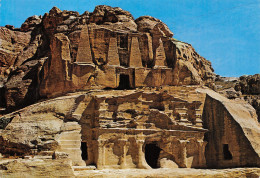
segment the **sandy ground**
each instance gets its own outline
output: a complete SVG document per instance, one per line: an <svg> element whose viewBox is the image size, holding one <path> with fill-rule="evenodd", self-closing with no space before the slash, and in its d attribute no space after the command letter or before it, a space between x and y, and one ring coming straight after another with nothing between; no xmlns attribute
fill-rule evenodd
<svg viewBox="0 0 260 178"><path fill-rule="evenodd" d="M165 169L153 169L149 170L137 169L129 169L113 170L109 169L105 170L93 170L75 171L76 178L77 177L101 177L122 178L140 178L144 177L149 178L165 178L176 177L180 178L197 177L210 177L214 178L231 177L238 177L259 178L260 176L260 168L246 168L224 169L190 169L186 168L176 169L169 169L163 168Z"/></svg>
<svg viewBox="0 0 260 178"><path fill-rule="evenodd" d="M71 161L66 159L53 160L51 159L33 159L0 159L0 178L34 178L42 177L46 178L53 177L68 177L68 178L72 177L81 178L85 177L92 178L145 178L171 178L169 177L188 178L192 177L199 178L203 177L210 178L221 178L225 177L248 178L260 178L260 168L245 168L223 169L199 169L181 168L171 169L167 168L153 169L115 169L93 170L86 170L84 166L83 169L76 169L75 167L71 168Z"/></svg>

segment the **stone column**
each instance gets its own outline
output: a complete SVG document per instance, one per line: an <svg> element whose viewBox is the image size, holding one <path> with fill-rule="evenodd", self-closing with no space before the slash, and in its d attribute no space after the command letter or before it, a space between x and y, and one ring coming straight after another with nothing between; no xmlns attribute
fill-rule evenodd
<svg viewBox="0 0 260 178"><path fill-rule="evenodd" d="M105 146L105 140L98 140L97 142L98 146L97 165L97 169L103 169L105 165L105 149L104 144Z"/></svg>
<svg viewBox="0 0 260 178"><path fill-rule="evenodd" d="M190 121L188 119L188 114L187 113L188 109L184 107L182 108L175 108L175 112L177 112L180 118L179 123L180 121L180 125L189 125L190 123Z"/></svg>
<svg viewBox="0 0 260 178"><path fill-rule="evenodd" d="M200 109L195 109L196 126L199 127L203 127L203 122L201 118L202 118L202 116L200 112Z"/></svg>
<svg viewBox="0 0 260 178"><path fill-rule="evenodd" d="M137 168L146 169L151 169L151 168L147 163L145 159L145 157L144 153L142 149L144 144L144 140L137 140L136 143L137 141L138 151L138 163Z"/></svg>
<svg viewBox="0 0 260 178"><path fill-rule="evenodd" d="M180 167L183 168L187 168L187 152L186 145L188 141L186 140L180 140L180 146L181 144L180 149Z"/></svg>
<svg viewBox="0 0 260 178"><path fill-rule="evenodd" d="M122 144L122 155L120 159L120 165L121 169L123 169L127 167L126 163L126 159L127 147L129 144L126 143L128 143L126 139L121 139L120 141L119 139L121 146Z"/></svg>
<svg viewBox="0 0 260 178"><path fill-rule="evenodd" d="M88 141L87 142L87 148L88 160L86 161L86 165L92 164L94 161L94 153L93 146L94 144L92 140Z"/></svg>
<svg viewBox="0 0 260 178"><path fill-rule="evenodd" d="M198 146L199 157L198 164L199 162L199 167L202 168L206 167L205 153L204 155L205 151L205 147L207 143L206 141L200 140L197 142Z"/></svg>

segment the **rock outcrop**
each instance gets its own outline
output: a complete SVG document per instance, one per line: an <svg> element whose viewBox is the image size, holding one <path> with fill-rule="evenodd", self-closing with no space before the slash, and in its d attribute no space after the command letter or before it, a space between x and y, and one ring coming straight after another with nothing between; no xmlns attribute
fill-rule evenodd
<svg viewBox="0 0 260 178"><path fill-rule="evenodd" d="M2 78L4 74L5 76L9 75L12 70L14 70L14 65L16 62L17 57L25 50L28 46L30 42L31 34L30 32L23 32L11 30L5 27L0 27L0 41L1 39L0 48L0 57L1 55L0 62L0 73Z"/></svg>
<svg viewBox="0 0 260 178"><path fill-rule="evenodd" d="M258 122L256 113L252 106L251 106L246 102L241 102L229 100L226 98L212 91L204 90L198 90L206 93L206 97L202 117L204 128L209 129L209 132L205 134L205 139L208 143L206 147L206 158L208 167L214 168L237 167L259 165L260 161L259 157L260 153L260 147L259 143L260 133L260 125Z"/></svg>
<svg viewBox="0 0 260 178"><path fill-rule="evenodd" d="M215 82L217 90L217 91L225 96L230 99L240 100L244 100L246 101L254 107L258 116L258 121L260 121L260 77L259 73L254 75L244 76L237 78L226 79L222 77L217 77Z"/></svg>
<svg viewBox="0 0 260 178"><path fill-rule="evenodd" d="M7 160L1 160L0 162L0 166L2 170L0 170L0 173L1 177L73 177L75 176L69 160L67 159L51 160L53 159L43 159L40 157L36 157L32 158L28 157L27 159L13 160L15 159Z"/></svg>
<svg viewBox="0 0 260 178"><path fill-rule="evenodd" d="M144 87L158 87L164 85L191 85L206 84L211 87L214 76L213 70L209 61L198 55L191 45L176 40L172 38L173 34L165 24L159 20L148 16L139 17L136 21L130 13L119 8L114 8L107 6L97 6L92 13L86 12L81 15L73 11L62 11L55 7L43 16L32 16L27 19L20 29L11 30L1 26L2 32L0 38L7 43L2 43L3 53L4 57L1 60L2 81L6 81L3 88L5 96L1 96L2 100L2 107L7 107L8 111L20 108L24 106L32 103L42 98L48 98L79 90L87 90L91 88L121 88L120 80L124 80L125 76L129 82L129 88ZM23 73L21 75L21 70L25 73L33 73L34 77L27 81ZM15 47L14 54L6 53L8 46ZM37 65L37 67L27 67L26 63L29 62ZM7 32L11 34L8 36L3 36ZM25 97L33 95L29 100ZM34 91L29 88L33 85ZM21 86L20 89L13 86ZM37 64L38 60L41 64Z"/></svg>
<svg viewBox="0 0 260 178"><path fill-rule="evenodd" d="M260 95L260 74L254 74L256 75L242 76L239 78L239 82L236 84L235 88L237 91L241 91L243 94L254 95Z"/></svg>

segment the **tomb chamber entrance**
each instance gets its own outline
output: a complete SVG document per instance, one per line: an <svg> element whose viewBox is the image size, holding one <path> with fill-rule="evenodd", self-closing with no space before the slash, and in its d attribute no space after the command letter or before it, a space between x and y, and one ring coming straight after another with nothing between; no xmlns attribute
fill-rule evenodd
<svg viewBox="0 0 260 178"><path fill-rule="evenodd" d="M155 144L154 143L150 144L146 144L145 147L145 158L148 165L152 168L159 168L158 164L158 160L160 153L161 149Z"/></svg>
<svg viewBox="0 0 260 178"><path fill-rule="evenodd" d="M129 75L124 74L120 74L120 78L119 85L117 89L121 90L126 89L131 89L130 84L130 82Z"/></svg>
<svg viewBox="0 0 260 178"><path fill-rule="evenodd" d="M81 153L82 151L81 156L84 161L88 160L88 156L87 143L85 142L81 142Z"/></svg>

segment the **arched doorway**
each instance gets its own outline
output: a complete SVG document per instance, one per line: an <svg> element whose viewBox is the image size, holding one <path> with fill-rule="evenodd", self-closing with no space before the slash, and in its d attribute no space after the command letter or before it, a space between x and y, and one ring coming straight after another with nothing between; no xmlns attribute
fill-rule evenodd
<svg viewBox="0 0 260 178"><path fill-rule="evenodd" d="M152 143L150 144L146 144L145 147L145 158L148 165L153 168L159 168L158 164L158 160L160 153L161 150L156 144Z"/></svg>

